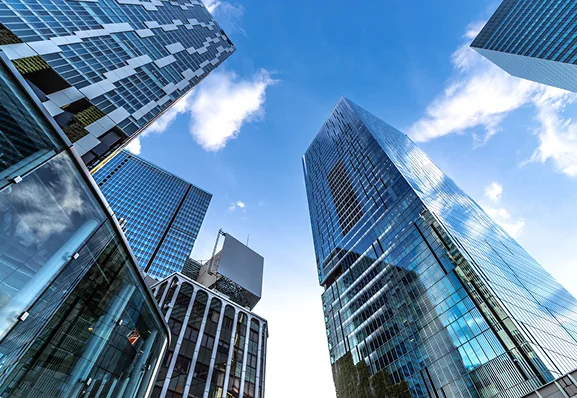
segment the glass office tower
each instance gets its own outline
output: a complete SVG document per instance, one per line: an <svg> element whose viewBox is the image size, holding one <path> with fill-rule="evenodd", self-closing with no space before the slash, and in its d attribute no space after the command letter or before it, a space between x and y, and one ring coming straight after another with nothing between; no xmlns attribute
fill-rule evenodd
<svg viewBox="0 0 577 398"><path fill-rule="evenodd" d="M95 164L142 130L233 53L235 48L200 0L31 0L7 0L0 3L0 47L14 63L71 141L86 164Z"/></svg>
<svg viewBox="0 0 577 398"><path fill-rule="evenodd" d="M127 151L123 150L111 159L92 175L119 220L121 220L128 240L141 266L149 276L159 280L175 272L180 272L191 252L210 202L212 195L182 179Z"/></svg>
<svg viewBox="0 0 577 398"><path fill-rule="evenodd" d="M577 3L573 0L504 0L471 45L475 50L511 75L572 91L577 92Z"/></svg>
<svg viewBox="0 0 577 398"><path fill-rule="evenodd" d="M350 355L354 363L365 362L371 374L385 373L393 383L407 382L413 397L521 397L547 382L577 367L577 301L512 238L448 177L405 135L343 97L302 158L320 283L326 289L322 297L331 360L336 374L340 374L343 359Z"/></svg>
<svg viewBox="0 0 577 398"><path fill-rule="evenodd" d="M169 330L147 287L118 224L71 144L42 107L9 60L0 51L0 397L99 397L103 396L142 397L150 392L169 338Z"/></svg>
<svg viewBox="0 0 577 398"><path fill-rule="evenodd" d="M172 342L165 356L151 398L178 397L205 398L264 398L265 388L266 346L268 335L267 321L231 300L226 296L195 281L181 274L173 274L152 287L153 291L172 331Z"/></svg>

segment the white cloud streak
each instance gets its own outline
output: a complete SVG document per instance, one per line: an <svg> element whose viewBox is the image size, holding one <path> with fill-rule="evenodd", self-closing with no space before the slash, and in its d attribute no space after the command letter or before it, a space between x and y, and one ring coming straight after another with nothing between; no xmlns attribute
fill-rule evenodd
<svg viewBox="0 0 577 398"><path fill-rule="evenodd" d="M179 114L190 114L189 130L196 142L205 150L215 152L224 148L229 141L237 137L244 124L251 122L261 120L264 115L264 105L266 98L266 89L276 82L266 70L261 70L247 79L240 78L236 73L227 71L218 71L211 74L197 87L188 95L179 100L174 106L148 128L143 134L166 132Z"/></svg>
<svg viewBox="0 0 577 398"><path fill-rule="evenodd" d="M247 205L243 202L239 200L240 201L232 202L230 205L228 209L231 212L235 211L237 208L242 210L243 213L247 213L246 212Z"/></svg>
<svg viewBox="0 0 577 398"><path fill-rule="evenodd" d="M557 170L569 176L577 177L577 127L572 120L563 118L562 114L567 104L574 102L577 97L575 94L511 76L475 52L469 45L484 23L472 24L464 36L464 43L452 54L453 74L449 80L443 93L433 100L426 110L426 115L411 126L407 133L416 141L426 141L451 134L460 134L474 128L483 128L483 134L472 133L476 146L485 145L491 137L499 131L501 122L513 111L523 107L532 107L535 111L538 127L534 132L538 137L540 144L534 154L526 163L552 161Z"/></svg>
<svg viewBox="0 0 577 398"><path fill-rule="evenodd" d="M142 148L141 143L140 136L138 136L130 141L128 145L126 147L127 150L136 155L140 155Z"/></svg>
<svg viewBox="0 0 577 398"><path fill-rule="evenodd" d="M522 219L513 220L513 218L507 209L500 207L483 206L488 215L504 229L514 238L516 238L520 236L525 226L525 221ZM484 195L494 204L498 204L501 200L503 192L503 188L501 184L497 182L493 182L485 188Z"/></svg>
<svg viewBox="0 0 577 398"><path fill-rule="evenodd" d="M205 5L210 13L213 14L216 10L221 4L221 1L213 0L203 0L204 5Z"/></svg>
<svg viewBox="0 0 577 398"><path fill-rule="evenodd" d="M502 185L497 182L494 182L485 188L484 195L490 200L496 203L500 201L503 192L503 188Z"/></svg>

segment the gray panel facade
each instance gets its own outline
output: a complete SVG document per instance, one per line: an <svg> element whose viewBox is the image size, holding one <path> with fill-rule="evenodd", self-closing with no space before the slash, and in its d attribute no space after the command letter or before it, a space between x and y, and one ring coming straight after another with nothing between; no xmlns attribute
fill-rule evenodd
<svg viewBox="0 0 577 398"><path fill-rule="evenodd" d="M0 3L0 47L22 72L50 113L61 126L87 164L95 164L141 131L234 52L235 48L200 0L99 0L95 1L51 0L10 0Z"/></svg>

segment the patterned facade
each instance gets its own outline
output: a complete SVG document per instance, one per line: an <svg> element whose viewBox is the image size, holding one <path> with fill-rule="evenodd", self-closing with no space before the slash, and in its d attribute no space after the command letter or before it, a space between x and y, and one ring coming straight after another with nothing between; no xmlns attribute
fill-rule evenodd
<svg viewBox="0 0 577 398"><path fill-rule="evenodd" d="M265 376L268 329L266 321L217 292L206 287L181 274L174 274L152 287L172 332L172 342L165 357L151 398L169 397L212 398L265 398Z"/></svg>
<svg viewBox="0 0 577 398"><path fill-rule="evenodd" d="M137 259L147 275L157 279L161 279L173 273L181 271L192 250L210 202L212 195L182 179L127 151L122 150L94 173L93 177L115 213L117 218L123 222L126 236Z"/></svg>
<svg viewBox="0 0 577 398"><path fill-rule="evenodd" d="M131 398L145 396L150 393L169 339L169 330L149 290L117 222L104 201L88 172L64 134L36 100L34 94L7 58L0 52L0 274L0 397L70 397L121 396Z"/></svg>
<svg viewBox="0 0 577 398"><path fill-rule="evenodd" d="M303 163L320 285L326 289L322 296L330 357L333 364L350 351L355 363L365 361L372 374L385 370L393 383L408 382L413 397L521 397L577 366L577 301L512 238L448 177L405 135L343 97L303 157Z"/></svg>
<svg viewBox="0 0 577 398"><path fill-rule="evenodd" d="M200 0L9 0L0 3L0 47L20 70L50 113L61 126L86 164L95 164L142 130L232 54L235 48Z"/></svg>
<svg viewBox="0 0 577 398"><path fill-rule="evenodd" d="M473 42L471 46L482 55L512 75L545 84L577 92L577 4L572 0L504 0Z"/></svg>

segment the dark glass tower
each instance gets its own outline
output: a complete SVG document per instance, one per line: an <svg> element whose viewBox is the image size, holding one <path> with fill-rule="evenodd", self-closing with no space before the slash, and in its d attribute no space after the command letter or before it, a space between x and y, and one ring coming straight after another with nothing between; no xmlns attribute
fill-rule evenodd
<svg viewBox="0 0 577 398"><path fill-rule="evenodd" d="M504 0L471 45L475 50L511 75L572 91L577 92L577 3L573 0Z"/></svg>
<svg viewBox="0 0 577 398"><path fill-rule="evenodd" d="M40 104L5 56L0 51L0 397L91 397L120 396L130 398L148 396L157 375L161 359L168 346L169 330L145 283L140 270L118 225L86 169L64 135Z"/></svg>
<svg viewBox="0 0 577 398"><path fill-rule="evenodd" d="M577 367L577 301L512 238L448 177L405 135L343 97L303 157L303 163L320 284L326 289L322 296L331 361L338 389L343 384L339 378L349 357L355 364L364 361L371 374L386 375L394 383L407 382L413 397L521 397L543 384Z"/></svg>
<svg viewBox="0 0 577 398"><path fill-rule="evenodd" d="M96 172L93 176L116 215L124 226L126 236L141 266L149 276L159 279L181 270L190 255L210 202L212 195L182 179L135 155L123 150L115 156Z"/></svg>
<svg viewBox="0 0 577 398"><path fill-rule="evenodd" d="M81 0L77 1L55 0L5 0L0 5L0 47L24 76L46 108L59 124L87 164L95 164L140 132L233 53L235 48L200 0Z"/></svg>

